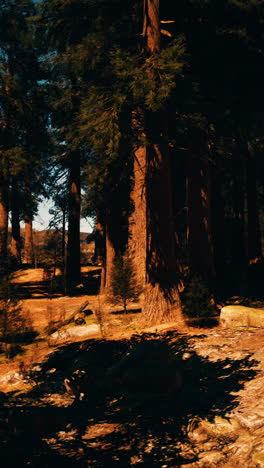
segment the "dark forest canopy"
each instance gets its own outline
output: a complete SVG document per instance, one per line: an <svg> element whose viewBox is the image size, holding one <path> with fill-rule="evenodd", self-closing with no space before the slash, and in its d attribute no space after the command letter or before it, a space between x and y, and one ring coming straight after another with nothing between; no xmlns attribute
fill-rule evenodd
<svg viewBox="0 0 264 468"><path fill-rule="evenodd" d="M23 218L27 231L23 261L33 264L32 221L41 197L52 196L58 227L62 232L62 262L66 277L66 291L72 293L80 282L80 216L92 216L95 221L96 254L102 265L101 293L109 291L115 258L129 257L139 286L144 289L143 313L151 322L168 319L182 312L179 291L188 286L192 278L198 278L215 296L229 293L258 294L250 290L249 269L262 261L263 225L263 111L264 54L263 43L264 2L260 0L190 0L183 2L140 0L48 0L41 2L22 0L0 0L0 152L0 256L3 273L7 250L8 212L12 219L11 252L17 263L21 262L19 223ZM66 220L68 224L68 243L64 252Z"/></svg>

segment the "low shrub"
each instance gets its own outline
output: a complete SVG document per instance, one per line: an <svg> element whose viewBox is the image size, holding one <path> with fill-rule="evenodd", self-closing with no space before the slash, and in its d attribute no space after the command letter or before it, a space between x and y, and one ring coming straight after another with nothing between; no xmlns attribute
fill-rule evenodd
<svg viewBox="0 0 264 468"><path fill-rule="evenodd" d="M184 315L189 318L201 318L210 317L215 314L215 307L213 297L210 291L203 280L199 276L194 276L189 279L188 283L181 296L182 300Z"/></svg>

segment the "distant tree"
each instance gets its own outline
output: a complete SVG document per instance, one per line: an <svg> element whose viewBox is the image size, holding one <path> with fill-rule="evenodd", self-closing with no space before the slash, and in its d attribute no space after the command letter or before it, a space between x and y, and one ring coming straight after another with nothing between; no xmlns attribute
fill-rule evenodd
<svg viewBox="0 0 264 468"><path fill-rule="evenodd" d="M25 189L21 192L26 194L30 192L32 197L39 193L43 184L40 183L41 161L45 153L47 140L46 135L42 88L41 81L43 77L41 70L38 52L35 46L35 24L33 20L35 13L35 4L30 0L26 1L20 0L12 0L9 2L5 2L0 12L0 79L1 93L0 116L1 122L0 126L1 136L1 164L0 168L1 178L5 183L4 193L8 193L11 185L13 191L23 182ZM18 215L22 210L21 196L17 197L10 195L12 213L13 237L12 247L14 256L19 260L19 222ZM29 198L25 196L26 222L32 223L32 208ZM26 185L30 179L30 189ZM33 196L33 187L35 181L35 190ZM3 209L6 204L1 203ZM6 199L6 195L0 198Z"/></svg>

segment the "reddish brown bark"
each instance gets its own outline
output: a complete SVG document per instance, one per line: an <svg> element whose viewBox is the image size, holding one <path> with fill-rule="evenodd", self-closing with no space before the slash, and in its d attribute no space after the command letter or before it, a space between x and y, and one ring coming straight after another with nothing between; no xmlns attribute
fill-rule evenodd
<svg viewBox="0 0 264 468"><path fill-rule="evenodd" d="M19 195L17 186L17 182L15 177L13 177L11 191L11 225L12 223L11 237L10 250L11 254L18 264L21 264L21 242L20 230L19 207L18 203L19 199Z"/></svg>
<svg viewBox="0 0 264 468"><path fill-rule="evenodd" d="M95 249L93 258L93 262L97 264L102 265L104 260L105 254L105 241L104 230L103 225L99 222L98 217L98 215L96 220L95 227Z"/></svg>
<svg viewBox="0 0 264 468"><path fill-rule="evenodd" d="M81 282L80 263L80 155L78 150L70 155L69 168L69 187L68 210L68 236L66 260L66 289L69 294L73 293L75 288Z"/></svg>
<svg viewBox="0 0 264 468"><path fill-rule="evenodd" d="M112 271L114 263L114 259L116 254L115 248L109 232L109 225L106 225L105 231L106 252L105 265L103 281L101 287L102 285L101 293L107 294L110 291L112 275Z"/></svg>
<svg viewBox="0 0 264 468"><path fill-rule="evenodd" d="M33 208L32 193L30 183L28 179L26 179L25 182L24 192L25 196L24 217L25 226L24 249L24 262L30 265L34 265L34 253L33 230Z"/></svg>
<svg viewBox="0 0 264 468"><path fill-rule="evenodd" d="M133 184L131 192L132 213L129 219L129 231L128 250L129 256L132 260L133 269L137 283L144 288L146 280L146 236L147 230L146 221L146 146L141 146L135 150L134 159Z"/></svg>
<svg viewBox="0 0 264 468"><path fill-rule="evenodd" d="M144 0L144 18L143 31L143 35L146 41L146 46L150 53L152 55L160 51L160 25L159 12L159 8L160 0Z"/></svg>
<svg viewBox="0 0 264 468"><path fill-rule="evenodd" d="M171 169L168 151L166 121L166 114L163 112L158 112L148 115L147 133L150 143L147 148L147 166L146 187L147 209L147 241L146 274L145 300L143 308L143 315L150 323L155 323L172 320L181 319L181 304L178 290L179 278L178 266L176 256L176 246L174 232L174 223L172 205Z"/></svg>
<svg viewBox="0 0 264 468"><path fill-rule="evenodd" d="M137 238L133 241L136 245L141 236L142 247L145 241L146 249L141 254L141 259L139 263L142 277L144 274L146 279L143 312L143 320L149 323L159 323L163 321L174 320L181 316L181 306L177 283L179 279L178 275L175 249L174 226L172 208L172 200L171 177L167 138L166 112L160 111L158 112L150 112L145 117L145 127L144 132L148 141L147 146L139 149L138 158L136 151L135 158L134 190L131 195L134 203L134 227L131 226L132 232ZM159 0L144 0L144 18L143 35L146 41L146 49L151 56L160 52L160 35ZM136 171L138 164L146 170L139 177ZM142 187L143 183L145 187L145 194L142 200Z"/></svg>

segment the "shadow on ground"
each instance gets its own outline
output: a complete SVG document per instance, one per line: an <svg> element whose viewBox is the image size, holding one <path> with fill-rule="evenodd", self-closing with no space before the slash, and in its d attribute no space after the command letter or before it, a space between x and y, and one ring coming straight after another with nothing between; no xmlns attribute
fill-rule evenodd
<svg viewBox="0 0 264 468"><path fill-rule="evenodd" d="M30 377L36 384L29 393L17 396L10 395L8 403L3 409L7 421L2 424L2 453L3 466L14 467L32 466L37 468L70 467L124 467L139 464L146 467L179 466L196 461L197 457L187 437L187 428L201 418L213 419L217 415L223 415L238 404L233 393L241 389L245 383L256 375L255 362L248 358L240 360L227 359L223 361L212 362L197 355L192 346L194 338L171 331L163 335L147 334L139 336L135 335L130 340L116 341L93 340L69 345L56 350L43 365L32 372ZM183 386L176 391L165 391L160 379L164 379L163 371L152 362L155 378L146 377L139 367L150 364L143 358L136 364L128 364L138 379L142 379L143 385L126 385L123 378L115 378L109 370L122 359L125 353L130 353L143 340L158 340L167 346L174 360L169 369L171 374L180 370L183 377ZM83 401L74 400L68 407L55 406L47 400L55 395L63 401L65 394L63 383L64 378L75 375L85 396ZM181 452L184 445L188 448L187 452ZM203 334L194 339L203 339Z"/></svg>

